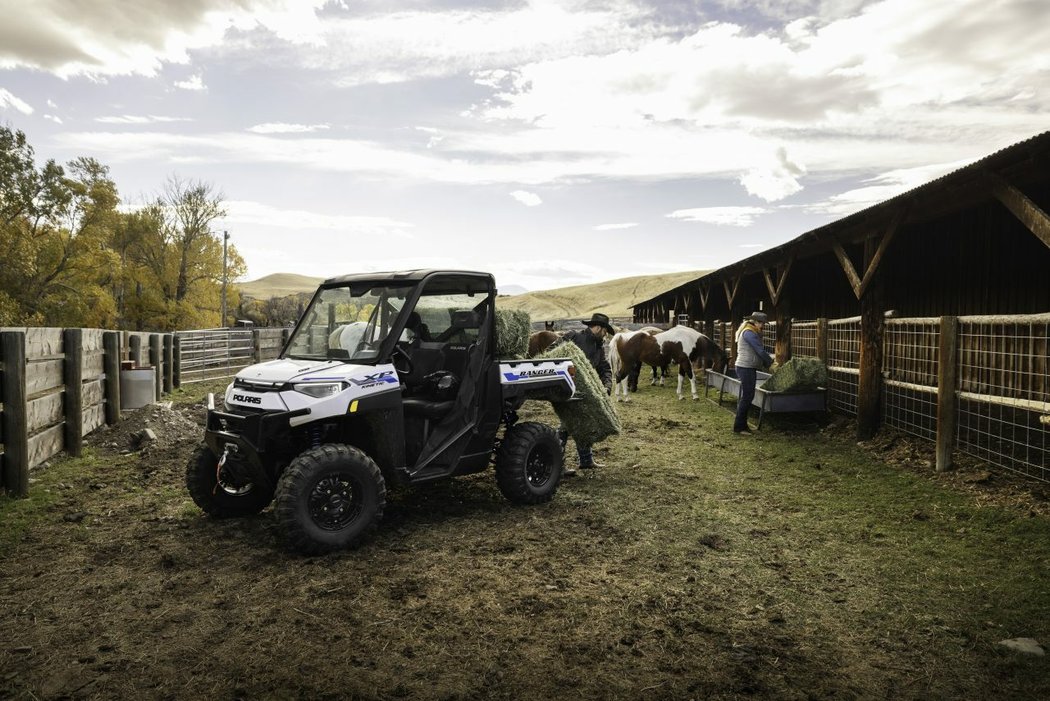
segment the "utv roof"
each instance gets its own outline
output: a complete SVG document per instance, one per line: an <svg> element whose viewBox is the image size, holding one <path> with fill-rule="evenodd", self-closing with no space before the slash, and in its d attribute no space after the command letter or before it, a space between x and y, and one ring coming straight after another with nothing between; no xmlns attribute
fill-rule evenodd
<svg viewBox="0 0 1050 701"><path fill-rule="evenodd" d="M417 270L358 273L334 277L324 281L324 285L333 285L362 282L388 282L393 281L410 283L419 282L432 275L438 274L451 276L470 277L495 281L491 273L476 271L434 269L415 269Z"/></svg>

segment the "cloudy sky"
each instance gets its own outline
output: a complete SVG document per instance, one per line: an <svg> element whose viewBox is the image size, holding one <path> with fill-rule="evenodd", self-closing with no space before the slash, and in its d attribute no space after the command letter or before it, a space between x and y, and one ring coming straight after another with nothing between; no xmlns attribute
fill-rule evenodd
<svg viewBox="0 0 1050 701"><path fill-rule="evenodd" d="M248 280L279 271L321 276L368 270L455 266L493 271L501 285L545 289L634 275L722 267L948 172L1050 128L1050 9L1045 0L413 0L0 0L0 121L27 134L40 159L94 156L107 165L129 205L154 198L170 175L212 183L225 197L230 215L215 228L226 229L249 265Z"/></svg>

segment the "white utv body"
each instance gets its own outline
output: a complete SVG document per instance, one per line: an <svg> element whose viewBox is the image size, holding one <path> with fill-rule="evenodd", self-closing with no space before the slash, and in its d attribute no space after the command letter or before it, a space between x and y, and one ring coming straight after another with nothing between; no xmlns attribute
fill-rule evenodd
<svg viewBox="0 0 1050 701"><path fill-rule="evenodd" d="M354 546L377 524L383 514L387 486L412 485L482 471L494 464L498 488L512 503L544 503L555 495L562 473L562 446L554 429L541 423L517 421L517 410L528 397L565 402L576 393L572 360L501 360L495 356L495 281L489 273L423 270L351 275L326 280L319 288L277 359L242 369L227 389L223 411L209 404L205 442L187 466L187 488L196 504L213 517L231 517L258 513L272 502L291 549L313 553Z"/></svg>

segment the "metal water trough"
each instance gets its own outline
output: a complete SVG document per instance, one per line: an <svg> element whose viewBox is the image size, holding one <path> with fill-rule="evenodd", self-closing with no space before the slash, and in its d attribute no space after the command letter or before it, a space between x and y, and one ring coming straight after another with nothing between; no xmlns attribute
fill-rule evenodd
<svg viewBox="0 0 1050 701"><path fill-rule="evenodd" d="M760 429L764 413L786 413L790 412L827 411L826 387L807 392L780 392L763 390L762 386L771 375L758 370L755 396L751 403L760 410L757 426ZM706 398L710 389L714 388L718 390L718 404L721 406L725 393L735 398L740 396L740 381L735 375L734 371L730 369L725 374L712 370L706 370L705 393Z"/></svg>

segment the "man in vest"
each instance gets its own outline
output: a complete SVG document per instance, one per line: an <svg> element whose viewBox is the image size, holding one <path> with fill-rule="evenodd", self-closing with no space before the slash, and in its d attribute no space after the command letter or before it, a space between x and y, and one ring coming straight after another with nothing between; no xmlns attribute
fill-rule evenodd
<svg viewBox="0 0 1050 701"><path fill-rule="evenodd" d="M740 392L733 429L736 435L749 435L753 433L747 421L749 410L756 391L757 371L773 364L774 360L764 349L762 341L762 329L768 318L764 312L755 312L746 318L736 334L737 354L735 362L735 373L740 382Z"/></svg>

